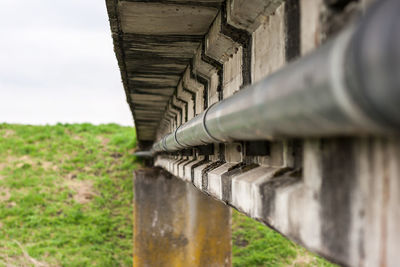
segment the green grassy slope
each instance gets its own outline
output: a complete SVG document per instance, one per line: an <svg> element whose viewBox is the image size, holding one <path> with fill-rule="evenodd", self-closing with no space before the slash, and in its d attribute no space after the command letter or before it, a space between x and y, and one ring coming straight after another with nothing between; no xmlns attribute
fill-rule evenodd
<svg viewBox="0 0 400 267"><path fill-rule="evenodd" d="M8 125L2 124L0 128L0 265L31 266L37 260L52 266L132 266L132 172L135 166L131 150L135 146L134 129L127 127L121 127L116 125L92 126L87 124L79 125L33 126Z"/></svg>
<svg viewBox="0 0 400 267"><path fill-rule="evenodd" d="M132 204L133 194L132 173L137 164L132 154L136 142L133 128L114 125L93 126L88 124L45 126L31 126L0 124L0 266L132 266ZM330 264L313 255L261 224L233 211L233 266L331 266Z"/></svg>

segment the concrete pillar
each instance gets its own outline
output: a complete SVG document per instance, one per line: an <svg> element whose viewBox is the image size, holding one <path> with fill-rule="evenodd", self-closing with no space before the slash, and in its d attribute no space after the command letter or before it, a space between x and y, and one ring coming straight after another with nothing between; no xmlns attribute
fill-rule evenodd
<svg viewBox="0 0 400 267"><path fill-rule="evenodd" d="M172 266L177 267L182 266L231 266L231 223L230 209L225 205L201 193L190 184L180 180L159 168L138 169L135 173L134 228L134 267L155 266Z"/></svg>

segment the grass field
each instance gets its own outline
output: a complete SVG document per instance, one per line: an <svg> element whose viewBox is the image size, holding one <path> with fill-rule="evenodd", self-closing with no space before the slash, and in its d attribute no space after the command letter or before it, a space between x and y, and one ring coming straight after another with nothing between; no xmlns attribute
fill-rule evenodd
<svg viewBox="0 0 400 267"><path fill-rule="evenodd" d="M132 266L132 204L133 194L132 173L138 164L132 155L136 142L133 128L110 125L93 126L89 124L45 126L31 126L0 124L0 266ZM313 255L261 224L233 211L233 262L235 266L334 266Z"/></svg>

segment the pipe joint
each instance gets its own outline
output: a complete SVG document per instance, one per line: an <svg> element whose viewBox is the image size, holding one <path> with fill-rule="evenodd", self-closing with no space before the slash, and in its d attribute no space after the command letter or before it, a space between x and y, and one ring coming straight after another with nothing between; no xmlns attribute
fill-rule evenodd
<svg viewBox="0 0 400 267"><path fill-rule="evenodd" d="M207 122L206 118L208 111L216 104L214 103L205 110L202 115L202 124L203 130L207 137L212 140L212 141L218 143L222 141L218 139L211 135L208 129L207 128Z"/></svg>
<svg viewBox="0 0 400 267"><path fill-rule="evenodd" d="M177 136L177 132L182 125L180 125L175 129L174 134L174 138L175 142L181 149L185 148L185 146L181 144L178 140Z"/></svg>

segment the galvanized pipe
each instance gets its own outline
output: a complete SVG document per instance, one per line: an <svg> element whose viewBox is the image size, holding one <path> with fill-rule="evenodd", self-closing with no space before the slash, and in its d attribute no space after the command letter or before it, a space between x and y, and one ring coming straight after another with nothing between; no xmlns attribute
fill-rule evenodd
<svg viewBox="0 0 400 267"><path fill-rule="evenodd" d="M219 102L164 137L153 146L153 152L174 151L189 147L212 143L227 142L234 140L256 140L295 137L304 137L397 133L400 129L400 1L396 0L378 1L357 24L351 26L335 38L312 53L303 57L259 82L244 89L233 96Z"/></svg>

